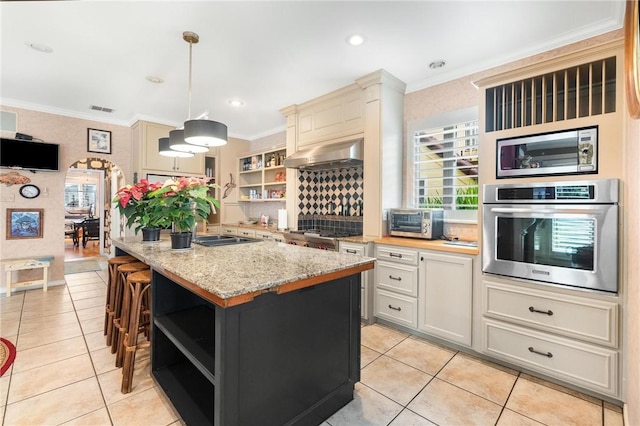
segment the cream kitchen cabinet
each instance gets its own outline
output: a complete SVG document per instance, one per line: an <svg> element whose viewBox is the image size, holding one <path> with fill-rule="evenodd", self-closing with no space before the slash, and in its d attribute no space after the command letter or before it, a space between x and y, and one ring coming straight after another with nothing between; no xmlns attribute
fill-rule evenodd
<svg viewBox="0 0 640 426"><path fill-rule="evenodd" d="M428 252L420 252L420 261L418 289L418 330L460 344L471 346L472 340L472 302L473 280L473 259L469 256Z"/></svg>
<svg viewBox="0 0 640 426"><path fill-rule="evenodd" d="M375 295L374 300L375 316L410 328L417 328L418 322L418 285L418 251L400 247L377 244L375 252L377 260L375 268Z"/></svg>
<svg viewBox="0 0 640 426"><path fill-rule="evenodd" d="M356 86L355 86L332 93L320 102L313 102L298 112L297 137L299 147L321 142L328 140L362 133L364 129L365 112L364 107L364 95L362 90Z"/></svg>
<svg viewBox="0 0 640 426"><path fill-rule="evenodd" d="M237 227L237 235L240 237L251 238L255 238L256 236L256 232L255 230L241 227Z"/></svg>
<svg viewBox="0 0 640 426"><path fill-rule="evenodd" d="M256 230L255 233L255 238L259 239L268 240L272 240L278 242L284 242L284 238L282 234L277 232L271 232L267 230Z"/></svg>
<svg viewBox="0 0 640 426"><path fill-rule="evenodd" d="M372 319L373 295L371 288L371 281L372 271L366 271L361 273L361 319L368 321ZM363 244L343 241L339 241L338 247L339 253L344 253L355 254L363 256L369 256L369 253L371 244Z"/></svg>
<svg viewBox="0 0 640 426"><path fill-rule="evenodd" d="M221 236L222 235L238 235L238 227L234 226L224 225L222 225L220 229Z"/></svg>
<svg viewBox="0 0 640 426"><path fill-rule="evenodd" d="M133 152L132 153L134 168L138 173L139 178L146 178L148 174L155 174L173 176L197 176L201 177L205 175L205 156L202 154L197 154L193 157L187 158L176 158L161 156L158 150L158 140L164 137L168 137L170 131L175 129L174 127L145 121L137 121L132 128L132 132Z"/></svg>
<svg viewBox="0 0 640 426"><path fill-rule="evenodd" d="M619 340L619 305L616 301L594 295L590 297L539 288L500 278L484 278L482 285L482 307L483 353L532 370L556 379L606 395L616 397L620 395L619 373L620 365Z"/></svg>

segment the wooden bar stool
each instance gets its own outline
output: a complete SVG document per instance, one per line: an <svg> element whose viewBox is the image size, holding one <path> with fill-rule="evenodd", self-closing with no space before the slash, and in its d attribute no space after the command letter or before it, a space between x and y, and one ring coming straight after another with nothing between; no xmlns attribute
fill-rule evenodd
<svg viewBox="0 0 640 426"><path fill-rule="evenodd" d="M108 282L105 307L105 312L104 335L107 336L107 345L110 345L113 328L116 280L118 276L117 271L118 266L123 264L137 262L135 257L127 255L117 256L108 259Z"/></svg>
<svg viewBox="0 0 640 426"><path fill-rule="evenodd" d="M122 394L131 392L135 361L136 350L150 347L150 340L138 343L139 334L143 331L147 334L147 330L150 326L151 308L143 302L151 299L145 296L150 294L152 274L150 270L146 270L130 274L127 278L126 287L130 302L129 319L125 326L127 330L121 347L119 347L119 354L121 349L123 354L123 365L121 390Z"/></svg>
<svg viewBox="0 0 640 426"><path fill-rule="evenodd" d="M123 319L127 317L129 308L128 293L125 288L128 275L137 272L150 269L145 262L137 262L129 263L118 266L118 274L116 282L114 302L113 329L110 342L106 342L111 346L111 354L116 353L124 337ZM121 364L116 358L116 366L120 368Z"/></svg>

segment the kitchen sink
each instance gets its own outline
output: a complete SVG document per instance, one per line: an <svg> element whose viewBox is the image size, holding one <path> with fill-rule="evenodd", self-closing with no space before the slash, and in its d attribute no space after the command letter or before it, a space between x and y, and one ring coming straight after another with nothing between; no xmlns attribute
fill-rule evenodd
<svg viewBox="0 0 640 426"><path fill-rule="evenodd" d="M199 236L194 239L193 242L204 246L213 247L255 242L262 241L254 238L239 237L228 235L208 235L206 236Z"/></svg>

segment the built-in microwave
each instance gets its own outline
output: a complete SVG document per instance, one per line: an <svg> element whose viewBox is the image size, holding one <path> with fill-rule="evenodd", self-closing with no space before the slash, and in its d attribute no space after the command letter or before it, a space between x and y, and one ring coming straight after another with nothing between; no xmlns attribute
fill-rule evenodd
<svg viewBox="0 0 640 426"><path fill-rule="evenodd" d="M392 209L389 211L388 226L388 233L392 236L396 236L429 239L440 239L443 235L443 209Z"/></svg>
<svg viewBox="0 0 640 426"><path fill-rule="evenodd" d="M497 151L496 178L511 178L550 175L579 174L598 173L598 126L589 127L525 136L497 139Z"/></svg>

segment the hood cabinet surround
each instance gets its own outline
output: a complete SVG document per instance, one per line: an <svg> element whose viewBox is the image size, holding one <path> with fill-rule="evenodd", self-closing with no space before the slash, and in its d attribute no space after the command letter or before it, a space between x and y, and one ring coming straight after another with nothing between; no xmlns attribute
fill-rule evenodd
<svg viewBox="0 0 640 426"><path fill-rule="evenodd" d="M326 144L342 142L364 136L363 186L368 190L362 194L363 208L363 233L365 237L379 237L386 234L386 220L384 211L402 205L402 199L403 105L406 85L385 70L379 70L356 80L353 84L300 105L292 105L280 111L286 116L287 125L286 136L288 153L296 152L303 148ZM299 205L298 171L290 168L287 172L287 210L290 216L288 223L295 223L298 216L303 213Z"/></svg>

